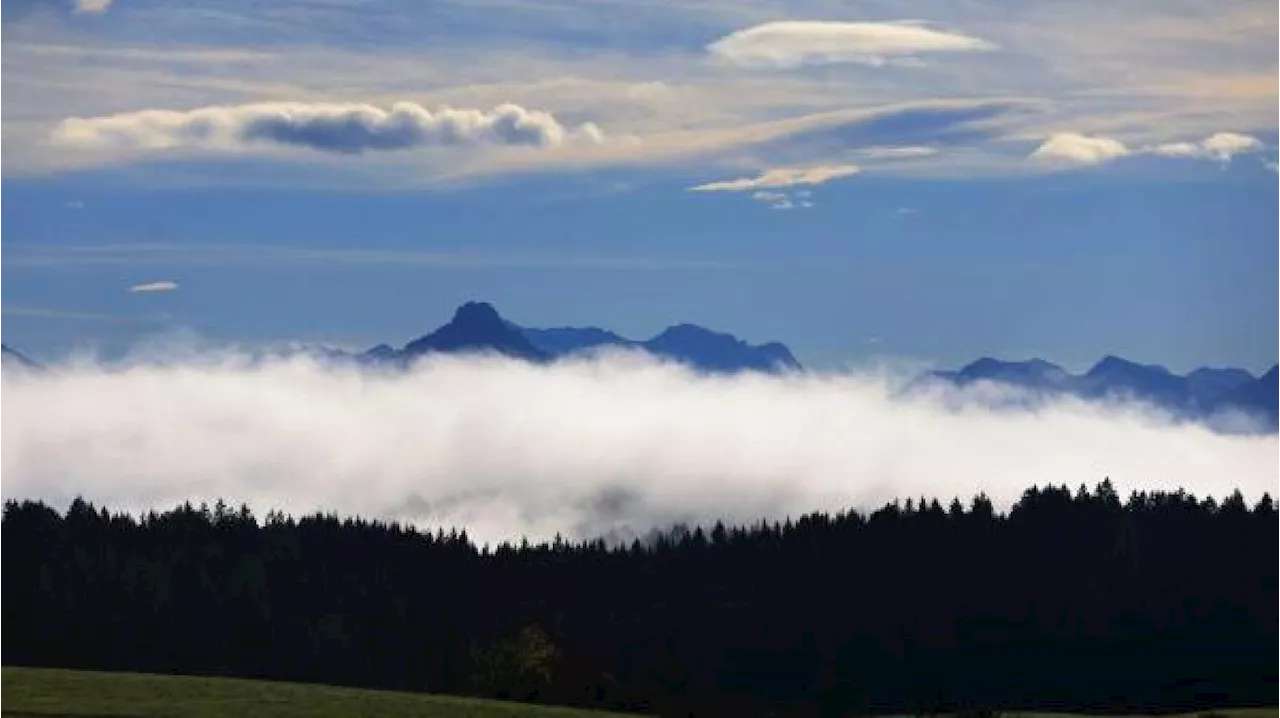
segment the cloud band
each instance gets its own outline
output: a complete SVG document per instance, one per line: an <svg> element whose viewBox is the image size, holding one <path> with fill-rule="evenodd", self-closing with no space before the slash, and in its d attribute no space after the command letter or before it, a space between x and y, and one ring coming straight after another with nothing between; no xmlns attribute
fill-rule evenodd
<svg viewBox="0 0 1280 718"><path fill-rule="evenodd" d="M507 103L488 110L443 108L433 111L410 102L401 102L384 109L368 104L270 103L206 107L188 111L148 110L98 117L65 119L55 128L52 138L58 145L91 149L160 150L177 148L236 149L258 145L292 146L333 153L356 154L368 151L406 150L420 147L479 145L552 147L575 141L600 143L604 134L591 122L572 128L564 126L552 114Z"/></svg>
<svg viewBox="0 0 1280 718"><path fill-rule="evenodd" d="M1046 162L1069 164L1094 165L1131 155L1144 154L1180 158L1205 159L1227 162L1235 155L1257 152L1263 148L1262 142L1251 136L1228 132L1217 133L1199 142L1178 142L1131 148L1118 140L1105 137L1092 137L1072 132L1064 132L1051 135L1030 155L1031 159Z"/></svg>
<svg viewBox="0 0 1280 718"><path fill-rule="evenodd" d="M726 191L731 192L752 191L804 185L818 185L832 180L850 176L859 172L861 168L851 165L824 165L805 168L778 168L770 169L757 176L712 182L692 187L689 191L704 192Z"/></svg>

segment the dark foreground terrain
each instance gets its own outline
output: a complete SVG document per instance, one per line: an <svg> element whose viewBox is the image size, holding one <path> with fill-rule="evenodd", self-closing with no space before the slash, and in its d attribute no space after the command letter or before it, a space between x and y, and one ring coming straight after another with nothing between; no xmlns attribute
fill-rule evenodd
<svg viewBox="0 0 1280 718"><path fill-rule="evenodd" d="M607 718L620 715L585 710L443 696L248 680L5 667L3 671L3 716L109 717L152 718L179 716L186 718L355 718Z"/></svg>
<svg viewBox="0 0 1280 718"><path fill-rule="evenodd" d="M1118 496L1105 481L1094 490L1032 489L1005 515L980 496L967 505L910 499L870 513L817 514L779 523L673 531L650 540L611 548L602 541L477 548L461 532L428 532L391 524L319 515L296 519L273 513L260 522L245 509L190 507L139 517L119 516L77 500L64 514L39 503L6 503L3 520L4 662L11 665L245 677L472 696L666 714L831 716L992 710L1148 714L1275 705L1277 690L1277 510L1268 496L1251 507L1237 494L1218 503L1179 493ZM6 668L4 707L11 710L10 674Z"/></svg>
<svg viewBox="0 0 1280 718"><path fill-rule="evenodd" d="M402 718L603 718L633 715L468 698L251 680L5 667L3 671L4 716L28 716L157 718L161 717L212 718L251 716L258 718L351 718L355 717ZM1279 712L1274 708L1234 709L1172 716L1168 718L1275 718ZM1084 718L1069 714L1019 713L1006 718Z"/></svg>

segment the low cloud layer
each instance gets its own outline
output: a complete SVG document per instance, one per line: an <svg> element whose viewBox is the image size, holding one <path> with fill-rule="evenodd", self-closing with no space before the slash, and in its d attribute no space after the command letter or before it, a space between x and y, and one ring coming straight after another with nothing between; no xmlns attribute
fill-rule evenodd
<svg viewBox="0 0 1280 718"><path fill-rule="evenodd" d="M779 21L762 24L732 33L708 45L708 51L714 56L742 67L793 68L805 65L852 63L876 66L917 62L917 57L925 53L982 51L996 49L992 43L963 34L934 30L914 21L882 22Z"/></svg>
<svg viewBox="0 0 1280 718"><path fill-rule="evenodd" d="M1168 143L1132 148L1113 138L1101 137L1091 137L1071 132L1053 134L1030 155L1032 159L1046 162L1087 165L1095 165L1127 156L1144 154L1168 157L1210 160L1228 162L1233 156L1261 151L1264 146L1262 142L1251 136L1227 132L1217 133L1198 142L1184 142Z"/></svg>
<svg viewBox="0 0 1280 718"><path fill-rule="evenodd" d="M178 284L173 281L165 280L130 286L127 291L131 293L144 293L167 292L173 291L178 288Z"/></svg>
<svg viewBox="0 0 1280 718"><path fill-rule="evenodd" d="M55 129L51 139L60 146L101 150L150 151L183 148L230 150L269 145L301 147L324 152L354 154L370 151L408 150L422 147L476 145L555 147L574 141L595 144L603 141L603 132L591 122L572 128L561 124L552 114L511 104L500 105L491 110L443 108L433 111L414 103L402 102L385 109L367 104L269 103L208 107L188 111L146 110L99 117L65 119Z"/></svg>
<svg viewBox="0 0 1280 718"><path fill-rule="evenodd" d="M813 185L820 185L832 180L851 176L859 172L861 168L851 165L824 165L805 168L780 168L770 169L755 177L747 177L713 182L691 187L689 191L702 192L739 192L765 190L796 186Z"/></svg>
<svg viewBox="0 0 1280 718"><path fill-rule="evenodd" d="M1091 484L1109 476L1120 490L1180 488L1221 497L1239 486L1250 498L1277 489L1276 436L1228 436L1193 425L1177 425L1133 406L1096 406L1065 399L1038 409L996 409L953 393L909 400L895 398L884 380L872 375L748 376L707 378L631 356L548 366L441 356L403 375L325 368L306 359L257 363L239 360L137 364L109 370L87 363L28 373L7 368L3 375L3 469L5 498L39 497L62 505L78 493L116 509L168 508L181 501L247 501L258 513L275 508L297 513L318 510L467 527L477 538L625 535L678 521L745 520L881 504L898 496L968 497L983 490L1004 506L1031 483Z"/></svg>

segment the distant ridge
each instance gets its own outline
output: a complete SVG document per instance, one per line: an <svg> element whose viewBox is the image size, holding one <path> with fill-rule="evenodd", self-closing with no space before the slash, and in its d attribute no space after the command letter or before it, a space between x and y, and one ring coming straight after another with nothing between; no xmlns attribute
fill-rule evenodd
<svg viewBox="0 0 1280 718"><path fill-rule="evenodd" d="M751 371L774 373L800 370L801 366L786 346L776 342L753 346L731 334L713 331L693 324L676 324L648 340L636 341L599 327L527 328L504 319L490 303L474 301L460 306L449 323L397 350L386 344L380 344L357 356L360 361L373 364L405 363L431 353L490 353L537 362L584 354L606 348L616 348L638 350L709 373L728 373Z"/></svg>
<svg viewBox="0 0 1280 718"><path fill-rule="evenodd" d="M776 341L754 346L731 334L713 331L697 325L685 323L671 326L648 340L638 341L625 338L613 332L594 327L582 328L565 327L550 329L521 328L525 335L543 350L558 358L606 347L639 349L661 358L688 365L704 372L727 373L754 371L769 373L802 370L801 365L786 346Z"/></svg>
<svg viewBox="0 0 1280 718"><path fill-rule="evenodd" d="M1242 411L1262 420L1274 431L1278 423L1277 367L1273 367L1259 378L1240 368L1199 368L1182 377L1159 365L1141 364L1114 356L1106 356L1082 375L1072 375L1056 365L1040 359L1021 361L1005 361L984 357L956 371L935 371L923 378L963 387L982 381L1048 394L1067 394L1089 399L1124 398L1140 400L1185 418L1203 419L1217 413L1232 410Z"/></svg>
<svg viewBox="0 0 1280 718"><path fill-rule="evenodd" d="M722 374L748 371L770 373L802 372L803 368L786 345L776 342L754 345L729 334L686 323L672 325L647 340L634 340L600 327L525 328L503 318L491 303L472 301L459 306L449 322L397 349L384 343L357 354L322 346L305 347L288 353L308 355L322 361L355 362L368 366L402 367L425 355L465 353L493 354L539 363L614 348L640 351L708 373ZM934 383L962 387L983 383L1015 387L1027 392L1026 397L1070 395L1089 400L1136 399L1185 419L1202 420L1233 412L1246 414L1271 431L1280 429L1280 391L1277 384L1278 366L1273 366L1259 378L1239 367L1202 367L1180 376L1159 365L1138 363L1109 354L1081 375L1073 375L1054 363L1036 358L1014 362L985 356L957 370L932 371L915 379L903 390L909 393ZM2 345L4 365L35 368L40 366L6 344Z"/></svg>

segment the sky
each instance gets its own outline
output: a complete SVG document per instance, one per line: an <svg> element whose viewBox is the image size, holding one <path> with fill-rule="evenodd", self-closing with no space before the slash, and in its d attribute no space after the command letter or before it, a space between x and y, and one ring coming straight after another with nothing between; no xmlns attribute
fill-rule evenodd
<svg viewBox="0 0 1280 718"><path fill-rule="evenodd" d="M491 300L508 319L531 326L596 325L642 339L673 323L695 322L757 342L782 340L809 366L841 366L893 359L957 366L980 356L1043 357L1078 370L1111 353L1184 371L1199 365L1271 366L1277 355L1277 4L1268 0L1015 1L651 0L291 0L12 0L3 12L3 231L0 240L4 342L40 359L91 346L111 350L176 334L245 345L304 342L350 347L405 343L447 321L455 306L470 299Z"/></svg>

